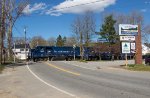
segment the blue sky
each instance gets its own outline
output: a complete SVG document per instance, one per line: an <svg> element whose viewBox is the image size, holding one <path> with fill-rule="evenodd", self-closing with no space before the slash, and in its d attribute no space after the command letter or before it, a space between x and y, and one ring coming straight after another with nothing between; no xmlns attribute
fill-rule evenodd
<svg viewBox="0 0 150 98"><path fill-rule="evenodd" d="M71 26L70 26L76 16L81 14L88 10L90 10L94 12L95 13L96 23L96 29L98 32L101 24L101 14L107 12L115 12L120 13L127 14L133 11L138 11L142 13L146 24L150 24L150 0L104 0L32 0L30 4L24 9L24 12L26 15L22 17L16 22L15 27L13 31L14 35L14 37L20 37L24 36L23 30L24 26L27 26L27 37L40 36L41 36L46 39L50 38L51 37L57 37L59 34L63 36L70 36L72 35ZM70 7L72 6L76 6L74 7ZM75 5L80 5L78 6Z"/></svg>

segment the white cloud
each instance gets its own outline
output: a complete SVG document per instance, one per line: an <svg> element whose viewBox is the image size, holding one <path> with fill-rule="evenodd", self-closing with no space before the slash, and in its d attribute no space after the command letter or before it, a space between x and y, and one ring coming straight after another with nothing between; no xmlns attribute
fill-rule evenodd
<svg viewBox="0 0 150 98"><path fill-rule="evenodd" d="M145 4L150 4L150 1L145 1Z"/></svg>
<svg viewBox="0 0 150 98"><path fill-rule="evenodd" d="M147 12L147 9L141 9L141 12Z"/></svg>
<svg viewBox="0 0 150 98"><path fill-rule="evenodd" d="M47 11L46 14L49 15L58 16L64 13L70 13L79 14L84 12L87 11L99 12L104 11L105 8L111 5L115 4L116 0L67 0L63 2L58 5L55 6Z"/></svg>
<svg viewBox="0 0 150 98"><path fill-rule="evenodd" d="M24 14L30 14L36 11L43 10L46 8L46 4L44 3L35 3L32 7L30 4L26 6L26 7L23 11Z"/></svg>

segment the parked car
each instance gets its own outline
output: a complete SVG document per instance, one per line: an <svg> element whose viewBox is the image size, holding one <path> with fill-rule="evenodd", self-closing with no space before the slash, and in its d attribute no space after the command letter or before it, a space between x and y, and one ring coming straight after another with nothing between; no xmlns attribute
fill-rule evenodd
<svg viewBox="0 0 150 98"><path fill-rule="evenodd" d="M148 56L145 56L145 63L146 65L150 65L150 55L146 55Z"/></svg>

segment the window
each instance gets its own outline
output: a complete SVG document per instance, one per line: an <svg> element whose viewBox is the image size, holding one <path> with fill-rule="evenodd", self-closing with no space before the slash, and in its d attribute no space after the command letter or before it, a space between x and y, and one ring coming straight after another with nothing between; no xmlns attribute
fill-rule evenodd
<svg viewBox="0 0 150 98"><path fill-rule="evenodd" d="M20 51L24 51L24 49L20 49Z"/></svg>

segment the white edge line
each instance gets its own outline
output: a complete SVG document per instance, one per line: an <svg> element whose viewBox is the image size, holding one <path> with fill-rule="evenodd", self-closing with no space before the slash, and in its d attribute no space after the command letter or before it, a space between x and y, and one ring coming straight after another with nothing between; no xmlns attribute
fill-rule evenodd
<svg viewBox="0 0 150 98"><path fill-rule="evenodd" d="M61 92L73 97L78 98L76 96L66 91L60 89L46 82L39 77L30 69L28 65L26 65L28 70L29 70L31 74L37 78L39 80L50 87L51 87Z"/></svg>

